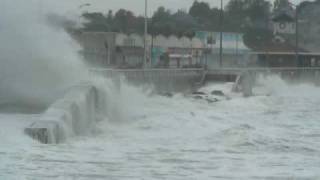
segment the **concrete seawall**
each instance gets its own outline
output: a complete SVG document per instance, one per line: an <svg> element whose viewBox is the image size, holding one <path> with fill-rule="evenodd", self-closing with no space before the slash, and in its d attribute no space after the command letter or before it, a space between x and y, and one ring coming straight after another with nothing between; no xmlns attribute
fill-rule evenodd
<svg viewBox="0 0 320 180"><path fill-rule="evenodd" d="M283 74L290 74L290 77L296 77L292 75L299 74L299 78L304 77L319 82L320 68L314 69L257 69L222 69L205 71L202 69L158 69L136 70L95 69L90 71L96 75L113 80L113 88L118 92L121 88L121 77L125 77L130 84L139 85L143 85L147 84L153 86L156 91L162 93L178 91L182 92L187 90L191 91L195 88L211 81L216 82L220 80L225 81L235 82L234 90L243 92L244 96L248 96L252 95L252 89L254 85L255 79L258 75L265 75L272 74L279 71ZM64 142L68 137L76 135L88 135L98 120L104 117L108 111L107 104L107 93L106 86L102 89L90 83L83 83L69 89L65 96L53 103L41 116L39 120L33 123L24 130L26 134L42 143L48 144Z"/></svg>
<svg viewBox="0 0 320 180"><path fill-rule="evenodd" d="M73 87L66 93L64 97L58 100L49 107L41 116L39 120L31 124L29 127L25 128L25 133L34 139L40 141L41 143L48 144L60 143L65 141L67 137L75 135L85 135L89 133L97 120L99 119L98 115L101 110L100 103L98 98L99 94L98 89L94 86L88 83L84 83Z"/></svg>
<svg viewBox="0 0 320 180"><path fill-rule="evenodd" d="M127 80L128 83L136 86L145 85L149 85L153 87L155 91L160 93L169 92L183 92L187 90L191 90L196 87L197 83L198 83L202 80L204 72L203 69L140 69L134 70L112 69L91 69L91 73L105 77L107 77L117 81L122 77Z"/></svg>
<svg viewBox="0 0 320 180"><path fill-rule="evenodd" d="M107 103L107 90L99 88L91 83L83 83L69 89L63 97L52 104L40 117L40 119L30 125L29 127L25 128L25 133L34 139L46 144L62 143L69 137L77 135L88 135L98 120L106 116L106 112L108 112ZM156 91L160 92L170 92L191 90L194 85L201 80L203 73L197 69L193 70L147 70L143 71L139 70L125 70L121 71L117 70L103 70L94 70L94 77L102 77L113 80L112 86L116 91L121 89L121 77L126 78L128 83L134 85L145 85L147 84L153 86Z"/></svg>

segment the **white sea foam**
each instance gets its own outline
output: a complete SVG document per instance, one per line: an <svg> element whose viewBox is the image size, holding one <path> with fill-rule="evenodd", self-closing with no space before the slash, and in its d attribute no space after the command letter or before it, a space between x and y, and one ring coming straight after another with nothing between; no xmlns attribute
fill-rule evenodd
<svg viewBox="0 0 320 180"><path fill-rule="evenodd" d="M65 32L45 26L35 13L33 2L19 0L11 1L6 0L5 11L0 11L0 25L1 83L0 94L3 102L16 102L30 104L49 104L69 88L81 81L89 79L100 90L99 94L100 112L95 116L105 120L97 123L98 134L86 136L71 136L65 143L57 145L42 145L23 134L23 128L33 121L39 118L39 115L0 114L0 179L146 179L305 179L315 179L319 178L320 129L319 120L320 110L318 106L320 102L319 88L312 85L289 85L277 77L270 77L258 80L260 85L254 92L256 96L245 98L230 91L230 84L209 85L201 90L209 93L214 90L223 90L231 99L213 103L195 99L181 94L176 94L171 98L154 95L147 90L133 87L123 83L119 86L114 86L111 81L95 77L91 80L85 75L81 78L86 69L76 54L78 48ZM86 117L85 111L83 107L80 116ZM17 8L16 3L25 8L9 11Z"/></svg>
<svg viewBox="0 0 320 180"><path fill-rule="evenodd" d="M0 67L0 103L33 105L38 106L46 106L51 103L60 96L65 88L87 78L85 67L77 53L80 48L62 28L54 28L48 25L47 18L47 14L52 12L49 6L45 6L47 1L39 2L34 0L30 1L18 0L5 0L1 2L0 21L0 52L1 56ZM39 4L44 4L40 8Z"/></svg>
<svg viewBox="0 0 320 180"><path fill-rule="evenodd" d="M64 144L53 146L43 146L36 143L23 136L15 136L16 140L3 133L2 139L8 139L3 141L0 150L0 158L2 163L0 167L1 177L8 179L49 179L53 177L57 179L190 179L302 179L314 179L318 177L319 168L317 155L319 151L319 109L320 97L315 95L319 88L311 85L288 85L274 76L271 80L261 81L261 87L270 87L273 93L246 98L234 96L229 100L211 103L187 97L181 94L177 94L170 98L150 94L137 88L122 84L117 98L122 98L121 103L107 105L122 109L118 111L122 116L121 123L115 120L98 122L99 132L96 136L82 137L75 137ZM13 116L1 116L0 123L4 123L6 118L13 119L12 125L8 126L13 132L8 134L14 134L22 128L21 118ZM222 90L227 93L231 85L226 84L212 85L203 88L209 92L213 90ZM16 141L22 146L5 146ZM296 93L288 94L283 90L288 89ZM277 89L280 83L282 88Z"/></svg>

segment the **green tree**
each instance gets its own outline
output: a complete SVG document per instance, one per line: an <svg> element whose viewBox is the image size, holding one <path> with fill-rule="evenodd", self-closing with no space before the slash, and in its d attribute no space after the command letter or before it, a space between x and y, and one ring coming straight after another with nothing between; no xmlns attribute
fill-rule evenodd
<svg viewBox="0 0 320 180"><path fill-rule="evenodd" d="M180 10L174 14L173 15L172 17L175 23L174 31L174 35L175 34L181 37L182 36L186 36L190 38L194 37L195 33L193 32L198 29L198 25L194 18L186 12L181 10Z"/></svg>
<svg viewBox="0 0 320 180"><path fill-rule="evenodd" d="M197 22L205 28L209 26L210 23L211 9L208 3L204 2L202 2L194 1L194 2L189 11L189 14L193 17L194 17Z"/></svg>
<svg viewBox="0 0 320 180"><path fill-rule="evenodd" d="M274 3L273 8L274 6L274 10L277 10L290 7L290 3L289 0L275 0Z"/></svg>
<svg viewBox="0 0 320 180"><path fill-rule="evenodd" d="M163 7L162 5L161 7L159 7L155 13L153 15L152 20L155 22L161 22L170 21L171 19L171 12Z"/></svg>
<svg viewBox="0 0 320 180"><path fill-rule="evenodd" d="M174 23L171 12L163 7L159 7L158 9L153 15L151 19L151 22L150 31L153 35L162 34L168 36L174 33L175 24Z"/></svg>
<svg viewBox="0 0 320 180"><path fill-rule="evenodd" d="M204 30L211 31L220 31L220 14L221 12L219 8L211 8L208 3L195 0L188 12L180 10L174 13L163 7L159 7L153 14L152 18L148 19L149 23L149 32L153 35L161 34L167 36L173 35L193 37L196 31ZM240 32L245 33L247 42L252 42L256 40L256 38L264 39L262 34L269 31L268 26L271 13L271 5L269 1L265 0L230 0L224 9L223 31L236 32ZM138 33L143 34L144 30L144 17L140 16L136 16L130 11L124 9L120 9L115 14L110 10L105 16L101 13L86 13L82 16L89 20L85 25L85 30L96 31L108 31L128 33ZM274 3L278 6L282 6L286 0L278 0Z"/></svg>
<svg viewBox="0 0 320 180"><path fill-rule="evenodd" d="M84 28L82 28L86 31L107 31L111 28L107 20L103 14L101 13L93 12L95 13L85 13L81 16L88 20L88 22L84 23Z"/></svg>
<svg viewBox="0 0 320 180"><path fill-rule="evenodd" d="M269 1L261 0L245 0L245 6L247 7L246 11L249 22L250 25L254 27L265 27L270 18L271 14L271 5Z"/></svg>
<svg viewBox="0 0 320 180"><path fill-rule="evenodd" d="M226 22L225 27L225 29L227 29L230 31L234 31L241 32L243 31L246 24L247 13L245 3L243 0L230 0L225 9L225 18L224 18Z"/></svg>
<svg viewBox="0 0 320 180"><path fill-rule="evenodd" d="M119 32L128 33L133 32L133 26L135 22L135 18L136 18L132 12L124 9L120 9L115 13L113 21L114 25L114 28Z"/></svg>

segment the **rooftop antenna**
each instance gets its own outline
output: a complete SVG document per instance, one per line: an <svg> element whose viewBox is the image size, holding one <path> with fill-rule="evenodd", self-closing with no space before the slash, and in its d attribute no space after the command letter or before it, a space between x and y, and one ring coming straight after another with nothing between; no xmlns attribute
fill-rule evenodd
<svg viewBox="0 0 320 180"><path fill-rule="evenodd" d="M223 0L221 0L220 15L220 43L219 58L219 66L222 67L223 63L222 65L222 60L223 46L222 47L223 40L222 42L223 38L223 31L222 33L223 29Z"/></svg>

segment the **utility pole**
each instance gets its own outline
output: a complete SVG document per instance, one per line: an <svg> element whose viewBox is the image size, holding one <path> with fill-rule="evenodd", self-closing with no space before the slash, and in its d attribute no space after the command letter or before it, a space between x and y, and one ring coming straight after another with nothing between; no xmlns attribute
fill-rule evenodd
<svg viewBox="0 0 320 180"><path fill-rule="evenodd" d="M295 55L297 66L297 68L300 64L299 59L299 36L298 38L299 34L299 19L298 21L299 17L298 10L298 5L292 4L294 3L289 2L289 4L295 8Z"/></svg>
<svg viewBox="0 0 320 180"><path fill-rule="evenodd" d="M81 22L82 15L85 13L81 11L83 8L91 6L91 4L89 3L84 3L86 4L82 4L78 6L78 9L80 10L79 23L78 21L79 25L83 24Z"/></svg>
<svg viewBox="0 0 320 180"><path fill-rule="evenodd" d="M223 29L223 0L221 0L220 16L220 44L219 59L219 66L221 67L223 66L222 61L223 45L222 46L223 40L223 31L222 33Z"/></svg>
<svg viewBox="0 0 320 180"><path fill-rule="evenodd" d="M147 12L148 8L148 2L149 1L145 0L145 20L144 35L144 57L143 68L146 68L147 64L147 42L148 26L148 18L147 20L148 16Z"/></svg>
<svg viewBox="0 0 320 180"><path fill-rule="evenodd" d="M298 67L300 65L299 58L299 40L298 36L299 32L298 17L298 9L296 5L295 12L295 24L296 22L295 29L295 44L296 48L295 49L296 53L295 51L296 55L296 61Z"/></svg>
<svg viewBox="0 0 320 180"><path fill-rule="evenodd" d="M239 36L240 36L238 32L236 35L236 59L238 66L239 64L240 61L239 60Z"/></svg>

